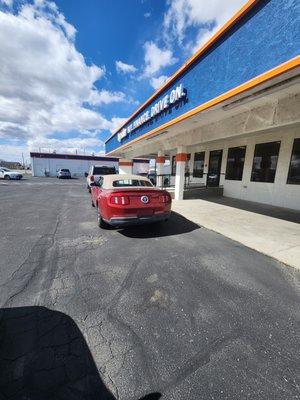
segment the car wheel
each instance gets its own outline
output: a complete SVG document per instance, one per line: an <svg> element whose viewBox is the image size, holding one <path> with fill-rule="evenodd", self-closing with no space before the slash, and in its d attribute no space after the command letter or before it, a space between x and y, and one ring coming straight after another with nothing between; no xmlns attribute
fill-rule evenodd
<svg viewBox="0 0 300 400"><path fill-rule="evenodd" d="M91 188L89 186L88 189L89 193L91 193Z"/></svg>
<svg viewBox="0 0 300 400"><path fill-rule="evenodd" d="M97 217L98 221L98 225L100 228L104 228L104 229L108 227L108 225L103 219L101 216L99 209L98 208Z"/></svg>
<svg viewBox="0 0 300 400"><path fill-rule="evenodd" d="M6 180L10 180L10 176L9 175L5 175L4 178Z"/></svg>
<svg viewBox="0 0 300 400"><path fill-rule="evenodd" d="M92 208L93 207L95 207L95 205L93 201L91 201Z"/></svg>

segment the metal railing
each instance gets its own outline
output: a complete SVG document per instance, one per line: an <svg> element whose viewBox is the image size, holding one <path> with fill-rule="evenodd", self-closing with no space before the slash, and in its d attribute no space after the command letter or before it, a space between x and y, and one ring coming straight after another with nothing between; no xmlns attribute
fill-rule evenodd
<svg viewBox="0 0 300 400"><path fill-rule="evenodd" d="M163 188L171 187L171 174L158 174L160 175L150 176L149 178L154 185L158 187Z"/></svg>
<svg viewBox="0 0 300 400"><path fill-rule="evenodd" d="M154 174L149 176L149 178L154 185L158 187L163 189L166 188L174 188L175 184L175 176L171 174L160 174L156 175ZM184 189L206 186L205 184L201 183L199 183L191 182L192 174L188 172L185 173L184 182Z"/></svg>
<svg viewBox="0 0 300 400"><path fill-rule="evenodd" d="M172 184L172 176L175 180L175 176L171 174L159 174L154 176L154 175L149 177L149 178L154 185L158 187L163 188L174 187L174 185L175 183ZM185 173L185 180L184 187L186 188L190 186L190 173Z"/></svg>

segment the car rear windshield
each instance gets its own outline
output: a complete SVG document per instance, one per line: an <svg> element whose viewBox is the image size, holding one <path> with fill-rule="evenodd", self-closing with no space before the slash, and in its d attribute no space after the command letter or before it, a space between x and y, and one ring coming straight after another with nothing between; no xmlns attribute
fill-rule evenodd
<svg viewBox="0 0 300 400"><path fill-rule="evenodd" d="M62 172L70 172L69 169L61 169Z"/></svg>
<svg viewBox="0 0 300 400"><path fill-rule="evenodd" d="M116 171L114 167L94 167L93 171L93 175L103 175L116 174Z"/></svg>
<svg viewBox="0 0 300 400"><path fill-rule="evenodd" d="M113 187L134 187L138 186L149 187L153 186L151 183L151 182L145 180L131 179L126 179L122 180L119 180L113 181Z"/></svg>

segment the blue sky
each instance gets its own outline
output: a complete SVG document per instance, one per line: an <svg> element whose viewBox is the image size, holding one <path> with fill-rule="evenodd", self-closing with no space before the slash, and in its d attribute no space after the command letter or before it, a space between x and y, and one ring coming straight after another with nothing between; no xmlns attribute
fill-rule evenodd
<svg viewBox="0 0 300 400"><path fill-rule="evenodd" d="M130 0L87 0L83 1L63 0L52 1L44 0L21 1L0 0L0 109L0 159L20 160L22 152L28 160L30 150L88 153L101 153L104 149L103 141L145 100L192 54L202 45L244 4L245 0L233 0L226 2L222 0Z"/></svg>

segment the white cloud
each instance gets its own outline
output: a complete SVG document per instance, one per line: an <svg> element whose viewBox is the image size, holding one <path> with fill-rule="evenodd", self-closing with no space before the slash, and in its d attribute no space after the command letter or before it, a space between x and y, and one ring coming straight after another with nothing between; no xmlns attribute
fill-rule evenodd
<svg viewBox="0 0 300 400"><path fill-rule="evenodd" d="M115 62L117 72L122 73L133 73L137 71L137 69L134 65L123 63L125 62L120 61L116 61L116 64Z"/></svg>
<svg viewBox="0 0 300 400"><path fill-rule="evenodd" d="M105 90L101 90L99 91L93 90L89 98L89 103L93 105L108 104L110 104L116 102L121 102L125 100L125 94L122 92L113 92Z"/></svg>
<svg viewBox="0 0 300 400"><path fill-rule="evenodd" d="M22 162L22 152L23 154L25 159L28 160L29 158L29 154L27 150L27 146L6 145L1 145L0 160L11 161L17 161Z"/></svg>
<svg viewBox="0 0 300 400"><path fill-rule="evenodd" d="M2 3L8 7L11 7L13 3L13 0L0 0L0 5Z"/></svg>
<svg viewBox="0 0 300 400"><path fill-rule="evenodd" d="M128 118L113 117L111 121L112 125L111 130L111 132L113 132L126 122Z"/></svg>
<svg viewBox="0 0 300 400"><path fill-rule="evenodd" d="M104 152L104 142L92 136L88 136L81 138L63 138L65 139L48 138L43 136L39 136L29 140L26 144L21 144L16 141L14 141L10 144L1 145L0 158L9 161L17 161L22 162L22 153L26 162L29 162L30 155L30 151L34 151L51 152L56 151L60 153L66 153L91 154L93 153L98 154Z"/></svg>
<svg viewBox="0 0 300 400"><path fill-rule="evenodd" d="M155 89L158 89L168 78L167 76L163 75L160 76L155 78L156 77L152 77L150 81L151 86Z"/></svg>
<svg viewBox="0 0 300 400"><path fill-rule="evenodd" d="M167 42L172 42L174 39L177 40L178 44L183 45L183 43L186 38L186 30L192 26L200 28L196 43L188 43L187 45L189 48L194 50L196 46L201 45L206 41L240 8L245 4L245 0L232 0L228 1L220 0L211 0L208 2L205 0L168 0L169 8L165 14L164 19L164 37Z"/></svg>
<svg viewBox="0 0 300 400"><path fill-rule="evenodd" d="M218 26L216 26L216 27L210 30L208 29L200 29L198 33L195 41L189 43L187 46L191 53L195 53L197 51L217 32L220 27Z"/></svg>
<svg viewBox="0 0 300 400"><path fill-rule="evenodd" d="M145 66L144 75L149 76L153 75L158 72L161 68L172 65L178 60L173 56L172 50L168 49L160 49L154 42L150 41L145 43L144 46L145 55L144 56Z"/></svg>
<svg viewBox="0 0 300 400"><path fill-rule="evenodd" d="M108 120L95 110L92 106L125 100L124 94L120 92L111 92L104 90L97 90L94 83L106 74L104 66L88 65L85 61L83 55L76 50L74 42L76 32L75 28L66 21L64 16L59 12L55 3L42 0L35 0L34 4L23 5L16 14L0 11L0 138L12 141L16 139L31 145L35 143L35 138L59 145L50 138L52 133L61 132L78 131L91 137L105 129L110 129L114 128L114 122ZM76 144L63 140L60 147L65 149L67 144L74 148ZM12 142L11 146L18 146ZM1 157L3 150L1 145Z"/></svg>
<svg viewBox="0 0 300 400"><path fill-rule="evenodd" d="M41 148L41 151L54 151L54 150L65 153L84 153L84 152L88 153L95 152L95 148L104 147L104 142L96 138L91 137L81 138L71 138L63 140L59 139L40 137L32 139L28 141L28 148L32 151L37 151Z"/></svg>
<svg viewBox="0 0 300 400"><path fill-rule="evenodd" d="M145 13L144 14L145 19L146 18L150 18L151 16L151 12L147 12Z"/></svg>

